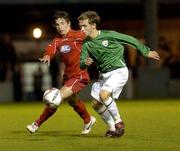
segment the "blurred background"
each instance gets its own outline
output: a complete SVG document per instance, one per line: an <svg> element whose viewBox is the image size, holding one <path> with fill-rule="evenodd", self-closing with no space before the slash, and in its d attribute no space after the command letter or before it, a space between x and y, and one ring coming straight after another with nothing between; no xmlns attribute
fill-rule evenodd
<svg viewBox="0 0 180 151"><path fill-rule="evenodd" d="M27 1L19 0L0 0L0 16L1 20L0 27L0 102L12 102L41 100L42 96L44 90L50 87L60 87L59 78L60 72L58 54L51 62L51 66L50 68L38 62L38 58L42 57L44 49L51 41L56 33L55 29L52 26L52 17L55 10L63 10L68 12L72 19L72 29L78 29L78 25L77 18L82 11L92 10L96 10L101 17L101 29L108 29L113 30L134 36L150 47L152 50L156 50L160 53L161 59L159 62L146 59L139 54L139 52L130 47L125 47L125 56L130 72L129 80L125 88L121 97L126 99L155 98L180 98L180 0L25 0ZM87 94L90 90L90 86L81 92L81 97L86 97L88 100ZM94 75L94 70L91 68L91 74Z"/></svg>

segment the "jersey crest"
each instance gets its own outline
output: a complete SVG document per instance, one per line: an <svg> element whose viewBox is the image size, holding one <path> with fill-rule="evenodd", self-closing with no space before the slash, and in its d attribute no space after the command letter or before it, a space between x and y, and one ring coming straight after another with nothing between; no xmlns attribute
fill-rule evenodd
<svg viewBox="0 0 180 151"><path fill-rule="evenodd" d="M107 47L109 43L108 44L108 40L103 40L102 43L103 46Z"/></svg>
<svg viewBox="0 0 180 151"><path fill-rule="evenodd" d="M67 53L71 51L71 46L67 45L63 45L62 47L61 45L60 52L65 53Z"/></svg>

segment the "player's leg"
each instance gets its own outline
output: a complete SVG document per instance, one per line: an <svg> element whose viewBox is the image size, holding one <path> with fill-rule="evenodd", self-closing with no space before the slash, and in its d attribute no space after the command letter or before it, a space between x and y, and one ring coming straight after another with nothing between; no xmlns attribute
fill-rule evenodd
<svg viewBox="0 0 180 151"><path fill-rule="evenodd" d="M117 137L116 129L115 127L115 123L113 118L109 111L108 112L107 108L102 101L99 96L100 91L104 81L103 80L99 80L99 81L94 83L92 86L91 93L92 98L93 96L92 105L93 109L100 115L104 122L108 125L109 129L108 130L105 134L105 136L110 137Z"/></svg>
<svg viewBox="0 0 180 151"><path fill-rule="evenodd" d="M38 119L37 119L31 124L26 126L27 130L31 133L33 133L37 132L37 131L41 125L53 115L56 111L58 106L50 104L51 105L46 105L44 108L43 112L41 114ZM61 98L60 102L62 102L64 98L61 92L61 89L60 91L60 96L61 96L60 100Z"/></svg>
<svg viewBox="0 0 180 151"><path fill-rule="evenodd" d="M93 99L92 102L92 106L95 111L100 115L103 120L108 126L108 130L105 135L107 137L113 137L118 135L114 132L116 131L114 119L113 118L107 109L105 105L100 102L96 101L98 100Z"/></svg>
<svg viewBox="0 0 180 151"><path fill-rule="evenodd" d="M29 132L33 133L37 132L37 131L42 124L47 120L56 112L57 108L56 106L50 106L46 105L43 111L39 117L39 118L35 120L32 124L28 125L27 124L27 128L26 126L27 130L29 130ZM60 89L61 97L62 101L72 95L73 95L73 93L70 88L63 87Z"/></svg>
<svg viewBox="0 0 180 151"><path fill-rule="evenodd" d="M83 101L79 100L77 100L76 94L80 91L81 87L78 85L80 85L79 83L81 82L77 81L76 81L72 79L66 82L64 87L62 89L61 87L61 92L64 97L64 98L68 98L65 100L67 100L69 105L73 107L74 111L77 112L77 113L83 120L85 124L89 122L90 120L90 115L87 110L85 106ZM72 85L73 83L73 87Z"/></svg>
<svg viewBox="0 0 180 151"><path fill-rule="evenodd" d="M106 107L108 111L109 111L113 118L115 122L115 124L121 122L119 121L123 121L122 120L118 111L118 108L115 101L114 100L113 98L112 100L111 94L112 93L106 90L102 89L100 92L100 97L103 103Z"/></svg>
<svg viewBox="0 0 180 151"><path fill-rule="evenodd" d="M37 131L41 125L43 123L49 118L56 112L57 108L54 108L49 106L45 106L45 107L42 113L38 119L31 124L26 126L27 130L31 133L33 133L37 132Z"/></svg>
<svg viewBox="0 0 180 151"><path fill-rule="evenodd" d="M55 111L56 113L57 107L56 105L46 105L43 110L41 114L38 119L37 119L31 124L26 126L27 130L31 133L33 133L37 132L37 131L41 125L53 115L54 115ZM60 89L61 96L61 100L62 102L64 98L61 92L61 91ZM70 95L72 95L71 93Z"/></svg>
<svg viewBox="0 0 180 151"><path fill-rule="evenodd" d="M122 90L128 79L128 69L126 68L122 68L115 71L112 72L114 73L107 73L107 74L103 76L108 79L106 80L105 80L99 94L101 99L114 119L116 128L119 134L119 136L123 135L124 131L124 123L123 123L121 118L119 112L117 105L114 99L117 99Z"/></svg>
<svg viewBox="0 0 180 151"><path fill-rule="evenodd" d="M31 131L29 132L33 133L37 132L38 128L47 120L56 112L57 108L56 106L50 106L46 105L43 111L39 117L38 119L37 119L31 124L26 127L28 131ZM73 92L71 88L64 86L60 89L61 97L62 103L63 101L63 100L73 95Z"/></svg>
<svg viewBox="0 0 180 151"><path fill-rule="evenodd" d="M73 106L74 111L83 119L84 123L85 124L89 123L91 117L90 116L90 115L87 110L83 101L76 99L76 97L74 96L70 98L68 98L68 103L72 108Z"/></svg>
<svg viewBox="0 0 180 151"><path fill-rule="evenodd" d="M118 135L117 135L118 137L123 135L124 133L124 124L119 113L119 111L116 103L109 94L112 94L110 93L109 92L105 90L101 90L100 95L101 99L103 100L104 104L111 115L115 123L115 125L116 131Z"/></svg>
<svg viewBox="0 0 180 151"><path fill-rule="evenodd" d="M83 101L76 99L76 97L70 97L72 98L68 98L68 102L70 106L72 106L75 112L78 113L79 116L83 119L84 123L83 129L81 133L82 134L88 134L91 130L92 126L94 125L96 121L95 117L94 117L89 114Z"/></svg>
<svg viewBox="0 0 180 151"><path fill-rule="evenodd" d="M87 85L87 81L83 81L83 83L80 79L72 78L65 82L65 85L62 90L63 94L63 95L67 96L67 95L70 91L72 94L71 96L67 98L69 105L73 107L74 111L83 119L84 123L83 129L81 133L84 134L88 134L91 130L92 127L96 121L95 117L91 116L86 108L86 107L83 101L78 99L77 99L76 95Z"/></svg>

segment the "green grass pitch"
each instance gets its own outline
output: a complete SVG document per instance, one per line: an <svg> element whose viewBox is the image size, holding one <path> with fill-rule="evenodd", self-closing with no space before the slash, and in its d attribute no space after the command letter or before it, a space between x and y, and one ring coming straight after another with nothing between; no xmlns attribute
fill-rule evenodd
<svg viewBox="0 0 180 151"><path fill-rule="evenodd" d="M72 151L180 151L180 100L122 100L117 102L122 117L126 125L125 135L120 138L108 138L102 137L107 129L106 125L90 106L90 103L86 103L89 111L97 118L97 122L89 135L85 136L80 135L83 123L76 113L65 103L60 107L53 117L51 117L48 121L44 123L36 134L31 134L26 130L25 126L37 118L43 109L43 103L34 103L36 102L28 103L4 104L0 104L0 151Z"/></svg>

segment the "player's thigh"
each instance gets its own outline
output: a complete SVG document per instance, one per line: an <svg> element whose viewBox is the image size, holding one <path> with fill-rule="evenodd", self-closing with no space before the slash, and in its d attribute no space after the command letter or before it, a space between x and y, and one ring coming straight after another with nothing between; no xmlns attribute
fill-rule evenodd
<svg viewBox="0 0 180 151"><path fill-rule="evenodd" d="M60 90L62 98L63 98L63 100L68 98L72 96L73 94L73 92L71 88L69 87L63 86Z"/></svg>
<svg viewBox="0 0 180 151"><path fill-rule="evenodd" d="M128 78L128 70L125 69L125 71L124 69L122 73L122 71L118 71L112 74L108 79L109 80L106 80L102 87L102 90L106 90L106 91L110 92L113 98L118 98L118 97L122 90L124 86L127 82Z"/></svg>
<svg viewBox="0 0 180 151"><path fill-rule="evenodd" d="M93 83L91 90L91 96L96 100L99 102L101 102L101 101L99 94L102 87L103 81L103 80L99 80L99 81Z"/></svg>
<svg viewBox="0 0 180 151"><path fill-rule="evenodd" d="M89 81L85 79L82 79L72 78L68 80L67 80L64 85L64 87L67 87L71 89L73 93L73 94L77 94L78 93L87 85Z"/></svg>

